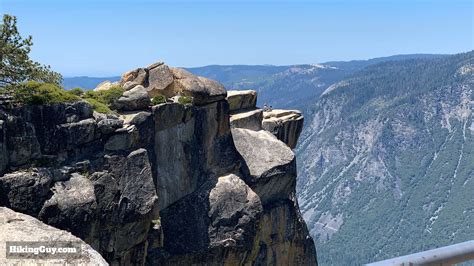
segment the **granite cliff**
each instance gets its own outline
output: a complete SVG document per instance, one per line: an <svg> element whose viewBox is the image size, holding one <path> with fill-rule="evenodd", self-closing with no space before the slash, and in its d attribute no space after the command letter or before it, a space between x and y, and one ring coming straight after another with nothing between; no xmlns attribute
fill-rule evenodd
<svg viewBox="0 0 474 266"><path fill-rule="evenodd" d="M16 212L35 217L43 223L71 233L98 251L109 264L116 265L250 265L316 265L316 254L313 241L300 214L295 192L296 180L296 160L293 151L302 127L303 117L296 111L286 112L279 110L264 112L256 107L256 95L254 91L228 93L220 83L161 63L157 63L125 73L118 84L127 91L114 103L119 111L115 114L103 114L93 111L92 106L84 101L50 105L26 105L9 108L0 108L0 204L5 212ZM150 98L163 95L167 102L152 106ZM184 103L180 99L185 97L192 100ZM97 89L107 89L111 84Z"/></svg>

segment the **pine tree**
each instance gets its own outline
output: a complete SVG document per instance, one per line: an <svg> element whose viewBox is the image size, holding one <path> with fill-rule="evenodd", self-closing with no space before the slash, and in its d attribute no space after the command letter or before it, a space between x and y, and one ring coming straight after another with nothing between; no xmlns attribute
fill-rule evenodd
<svg viewBox="0 0 474 266"><path fill-rule="evenodd" d="M31 35L24 39L19 33L16 25L17 21L16 17L5 14L3 17L3 22L0 26L0 88L11 87L26 81L35 81L51 83L59 85L62 80L62 75L51 70L49 66L43 65L30 59L29 56L30 51L33 44Z"/></svg>

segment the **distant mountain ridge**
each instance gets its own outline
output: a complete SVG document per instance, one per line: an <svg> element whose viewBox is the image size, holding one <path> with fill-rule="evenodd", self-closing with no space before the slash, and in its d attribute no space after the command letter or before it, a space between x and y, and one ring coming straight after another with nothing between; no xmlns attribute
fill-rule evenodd
<svg viewBox="0 0 474 266"><path fill-rule="evenodd" d="M396 61L417 58L429 58L442 57L446 55L422 54L414 54L410 55L397 55L393 56L376 58L367 60L335 61L317 64L303 64L283 66L265 65L212 65L186 69L194 74L217 80L225 85L227 89L241 90L250 89L256 90L259 94L259 104L267 103L276 108L296 108L303 109L307 102L313 100L331 85L368 66L386 61ZM88 89L93 89L100 83L106 80L115 81L119 80L120 76L114 76L110 77L68 77L64 78L63 85L66 89L71 89L77 87Z"/></svg>

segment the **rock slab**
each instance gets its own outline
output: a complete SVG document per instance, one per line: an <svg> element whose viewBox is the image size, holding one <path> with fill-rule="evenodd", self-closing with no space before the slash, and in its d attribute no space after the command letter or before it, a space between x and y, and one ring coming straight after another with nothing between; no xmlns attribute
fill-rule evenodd
<svg viewBox="0 0 474 266"><path fill-rule="evenodd" d="M51 265L58 264L63 265L66 263L77 265L109 265L97 251L77 237L66 231L61 230L45 224L38 220L30 216L16 212L4 207L0 207L0 244L0 265ZM27 241L36 242L38 241L47 243L54 248L56 242L70 242L79 243L81 250L80 256L68 257L64 259L16 259L6 258L6 247L4 243L8 241L16 241L23 242Z"/></svg>

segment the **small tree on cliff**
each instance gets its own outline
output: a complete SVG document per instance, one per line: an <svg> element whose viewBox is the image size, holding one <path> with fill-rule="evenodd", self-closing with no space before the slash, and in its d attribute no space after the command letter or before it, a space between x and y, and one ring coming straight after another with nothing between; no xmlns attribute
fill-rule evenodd
<svg viewBox="0 0 474 266"><path fill-rule="evenodd" d="M31 35L24 39L19 34L16 24L16 17L4 14L3 18L3 22L0 26L0 88L3 88L16 85L22 82L29 81L35 81L51 83L59 85L62 80L62 75L51 70L49 66L43 65L30 59L29 56L30 51L33 44Z"/></svg>

